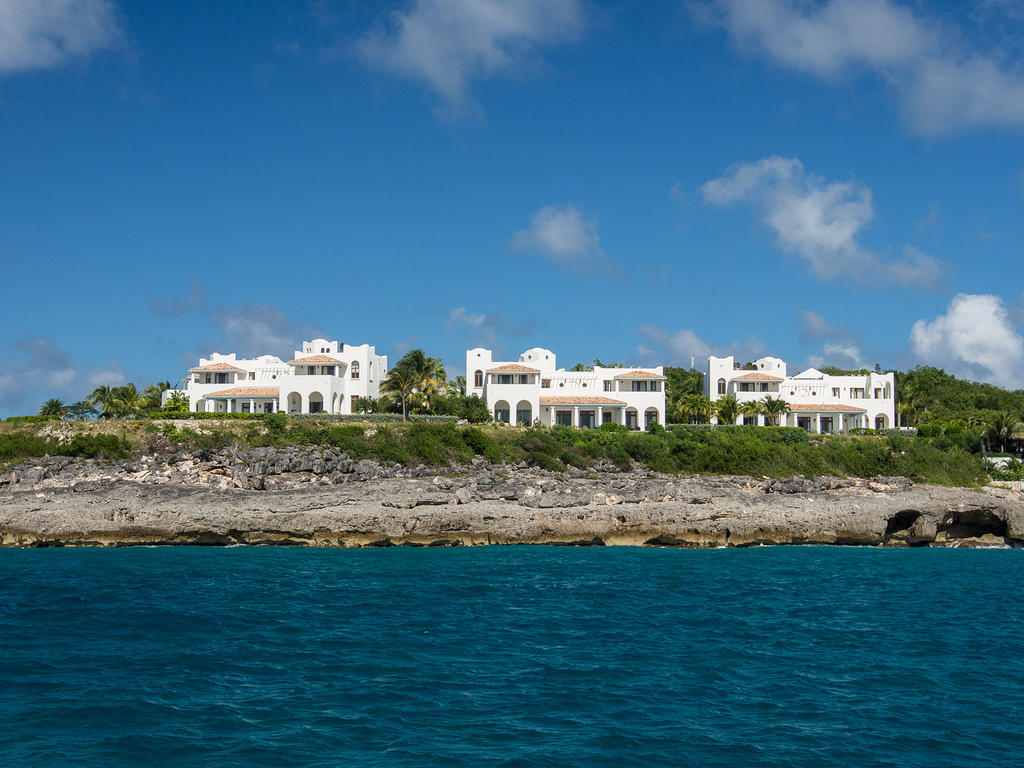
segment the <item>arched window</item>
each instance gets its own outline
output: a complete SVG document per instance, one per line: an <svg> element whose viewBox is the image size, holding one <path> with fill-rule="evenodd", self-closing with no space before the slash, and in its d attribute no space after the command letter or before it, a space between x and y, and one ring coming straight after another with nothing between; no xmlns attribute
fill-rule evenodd
<svg viewBox="0 0 1024 768"><path fill-rule="evenodd" d="M474 376L474 387L479 388L483 387L483 374L482 370L476 370Z"/></svg>
<svg viewBox="0 0 1024 768"><path fill-rule="evenodd" d="M353 362L351 365L351 379L359 379L359 373L360 375L359 366L359 362Z"/></svg>
<svg viewBox="0 0 1024 768"><path fill-rule="evenodd" d="M718 379L717 389L717 393L722 395L726 394L726 382L724 378Z"/></svg>

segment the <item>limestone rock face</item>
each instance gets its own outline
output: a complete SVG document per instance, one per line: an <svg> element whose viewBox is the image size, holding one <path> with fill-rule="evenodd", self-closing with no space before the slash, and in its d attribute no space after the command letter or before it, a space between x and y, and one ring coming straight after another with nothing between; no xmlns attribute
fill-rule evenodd
<svg viewBox="0 0 1024 768"><path fill-rule="evenodd" d="M0 544L10 546L54 546L58 545L291 543L318 546L444 546L513 543L541 543L586 546L605 544L687 547L745 546L804 543L896 546L1000 546L1024 544L1024 503L1018 491L997 487L984 491L915 485L905 478L877 477L865 480L832 477L782 478L671 476L642 471L580 470L559 474L525 466L493 466L478 458L470 465L447 468L386 466L371 460L356 461L338 449L288 447L142 457L129 462L104 463L63 458L27 461L0 474Z"/></svg>

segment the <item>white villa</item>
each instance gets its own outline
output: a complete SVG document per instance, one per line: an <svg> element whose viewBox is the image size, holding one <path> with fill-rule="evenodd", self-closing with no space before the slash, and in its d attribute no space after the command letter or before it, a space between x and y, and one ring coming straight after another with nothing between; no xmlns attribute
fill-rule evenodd
<svg viewBox="0 0 1024 768"><path fill-rule="evenodd" d="M793 376L787 376L786 363L779 358L767 357L755 361L755 370L737 369L733 356L720 358L711 356L708 362L708 372L705 378L705 394L713 401L732 394L741 404L769 396L787 401L791 411L780 419L780 426L799 427L815 433L843 433L855 428L866 427L878 429L891 428L895 422L895 380L893 372L835 376L824 374L813 367ZM765 424L765 415L739 417L736 423Z"/></svg>
<svg viewBox="0 0 1024 768"><path fill-rule="evenodd" d="M387 373L387 357L376 353L371 345L352 346L322 338L303 343L292 360L285 362L275 356L265 355L255 358L239 358L233 353L226 355L215 353L208 358L201 358L198 365L190 369L183 392L189 397L189 411L212 412L268 413L283 411L292 414L326 413L333 414L350 414L357 399L361 397L378 397L380 383ZM164 393L164 402L172 395L170 390Z"/></svg>
<svg viewBox="0 0 1024 768"><path fill-rule="evenodd" d="M608 422L623 425L632 430L642 429L652 423L664 424L665 408L665 378L662 367L633 369L596 367L591 371L576 372L556 368L556 355L548 349L532 348L519 356L518 361L494 361L491 350L476 347L466 352L467 395L475 394L485 399L496 422L531 425L536 421L545 426L561 425L584 428L593 428Z"/></svg>

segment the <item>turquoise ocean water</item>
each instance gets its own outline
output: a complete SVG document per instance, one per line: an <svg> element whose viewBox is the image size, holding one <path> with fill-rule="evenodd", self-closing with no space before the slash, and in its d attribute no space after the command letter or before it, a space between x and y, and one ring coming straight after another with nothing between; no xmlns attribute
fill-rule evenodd
<svg viewBox="0 0 1024 768"><path fill-rule="evenodd" d="M616 548L495 547L472 549L321 550L258 548L0 550L0 761L3 765L78 766L1014 766L1024 763L1024 551L894 550L807 547L698 551Z"/></svg>

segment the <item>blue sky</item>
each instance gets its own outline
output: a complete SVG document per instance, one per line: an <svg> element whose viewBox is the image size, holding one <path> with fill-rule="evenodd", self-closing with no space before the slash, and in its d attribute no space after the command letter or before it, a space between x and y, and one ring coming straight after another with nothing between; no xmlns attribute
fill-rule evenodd
<svg viewBox="0 0 1024 768"><path fill-rule="evenodd" d="M1012 0L936 3L881 0L707 0L703 2L562 0L403 0L399 2L148 2L121 0L0 0L0 270L6 290L0 314L0 416L33 411L49 395L75 401L98 384L180 378L199 356L215 352L287 354L313 335L375 345L393 360L415 345L446 361L451 376L462 372L465 348L483 344L510 358L532 346L549 346L565 365L592 360L688 365L692 354L781 355L793 365L940 365L960 375L1019 387L1024 362L1021 242L1024 229L1024 6Z"/></svg>

